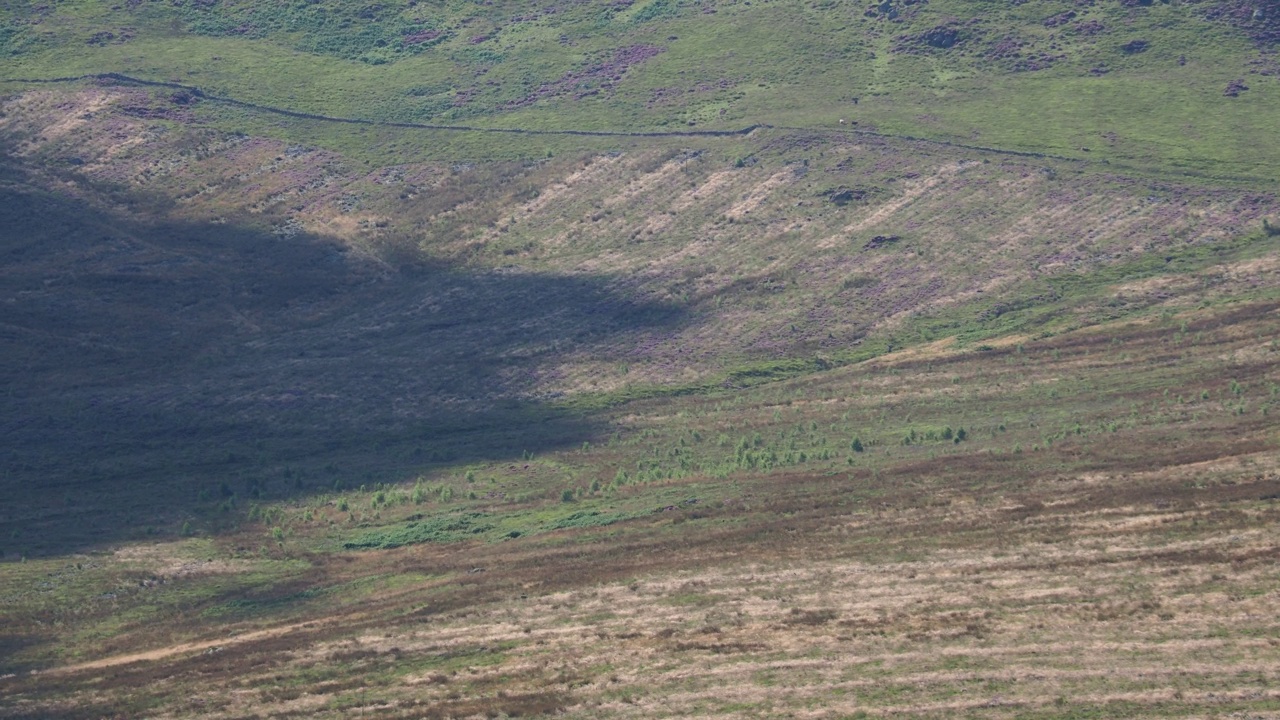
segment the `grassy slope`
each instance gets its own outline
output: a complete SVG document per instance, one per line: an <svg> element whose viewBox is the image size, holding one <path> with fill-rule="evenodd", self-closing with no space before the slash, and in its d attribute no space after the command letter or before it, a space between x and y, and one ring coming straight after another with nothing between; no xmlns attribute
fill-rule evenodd
<svg viewBox="0 0 1280 720"><path fill-rule="evenodd" d="M41 14L11 10L9 77L44 77L110 71L189 83L237 98L309 112L374 119L492 124L506 127L652 129L698 126L735 127L753 123L831 128L842 117L891 132L1229 176L1272 177L1273 126L1265 121L1280 102L1280 83L1252 72L1274 66L1274 56L1259 54L1243 30L1204 18L1209 9L1180 3L1139 6L1031 2L998 11L981 2L943 1L903 7L895 20L837 3L662 3L663 10L604 10L593 4L571 5L551 13L517 4L420 6L382 5L375 23L359 17L360 4L331 3L322 22L296 4L218 4L204 10L146 5L132 11L96 2L59 4ZM917 39L934 27L959 28L958 42L949 49L934 48ZM426 45L402 45L418 28L432 28L441 35ZM1247 78L1250 89L1234 99L1222 96L1226 85ZM662 52L628 61L618 50L643 46ZM1120 48L1134 40L1147 41L1145 52L1127 53ZM353 27L376 27L374 36L340 26L345 16ZM1047 28L1045 21L1072 12L1071 20ZM370 50L393 61L373 65ZM503 141L490 139L490 152L502 152ZM104 31L114 38L85 44Z"/></svg>
<svg viewBox="0 0 1280 720"><path fill-rule="evenodd" d="M94 667L6 679L10 710L48 709L57 697L95 713L196 712L219 717L268 708L340 716L362 706L401 716L566 709L579 716L762 716L807 703L834 712L1144 717L1275 710L1274 571L1277 473L1274 299L1113 325L995 351L914 353L756 390L628 406L608 442L516 463L479 464L447 478L416 501L409 487L332 495L280 505L216 540L171 540L130 549L8 565L10 618L28 631L12 642L26 662L74 661L159 648L156 660L114 667L111 688L100 687ZM335 552L341 541L368 542L368 525L423 527L421 514L472 518L493 530L387 552ZM806 450L814 460L733 469L721 481L677 472L686 459L785 455ZM531 503L528 490L583 489L572 502ZM967 430L962 443L940 440L944 427ZM42 633L59 638L55 657Z"/></svg>
<svg viewBox="0 0 1280 720"><path fill-rule="evenodd" d="M361 329L414 322L396 298L420 305L440 275L380 281L368 296L321 275L335 299L308 301L306 322L280 335L243 330L172 371L159 397L203 387L196 401L288 388L297 411L239 405L251 437L224 423L199 432L232 456L201 458L200 442L107 447L90 484L34 493L10 519L10 554L43 548L38 557L6 564L7 670L69 665L61 674L6 677L6 715L62 712L233 716L266 708L343 716L362 706L409 716L566 710L582 716L766 715L805 703L839 712L1169 716L1220 707L1264 713L1275 705L1266 668L1275 576L1268 572L1276 475L1276 237L1231 231L1247 212L1266 212L1250 192L971 160L966 175L939 172L967 159L907 145L812 146L806 135L769 134L714 162L662 147L567 161L458 171L426 163L367 174L322 151L195 130L157 134L119 108L168 107L146 92L28 95L6 109L9 133L44 167L14 167L22 193L44 184L75 189L82 205L57 214L143 245L75 261L81 277L136 266L163 278L175 255L235 267L296 266L309 250L257 232L288 221L352 232L329 240L377 257L378 219L438 228L431 253L461 259L446 287L506 315L544 305L557 323L531 314L499 354L512 369L571 370L564 401L488 417L451 436L435 421L397 437L397 416L379 411L405 347L473 350L497 330L437 294L433 322L470 328L447 344ZM921 272L916 260L971 237L1010 267L944 253L945 284L1039 275L956 296L886 326L865 349L884 354L886 337L906 350L842 368L759 360L729 328L751 316L768 327L790 306L875 287L805 269L793 285L769 276L818 252L828 237L861 243L880 226L843 230L868 218L917 231L872 259ZM490 285L484 270L515 261L549 279L594 267L606 295L678 302L711 328L685 342L729 366L728 388L714 374L671 396L669 359L655 359L667 390L644 401L646 357L630 342L562 339L586 326L550 287ZM10 274L17 298L81 251L72 232L34 223L27 252ZM710 276L704 308L664 236L724 232L716 260L761 268ZM55 388L33 392L56 428L102 429L90 398ZM238 245L200 225L199 217L234 215L245 203L258 209L240 233L290 256L226 255ZM346 355L368 345L369 382L324 380L325 352L312 362L291 356L330 347ZM822 194L853 158L872 192L865 203L834 207ZM604 374L593 364L576 380L572 367L606 352L641 378L592 393ZM263 328L296 322L232 291L223 302ZM105 191L138 214L165 213L187 227L127 223L99 204ZM170 403L168 420L143 412L137 428L229 420ZM79 126L47 125L48 107L74 103L100 108ZM635 217L660 218L667 203L684 219L634 243ZM1043 196L1081 207L1083 229L1039 213ZM158 385L153 371L142 386L83 384L102 403L104 389L143 398ZM493 223L446 231L455 200ZM103 548L68 530L70 521L99 536L111 525L133 530ZM334 390L351 394L339 414L302 398ZM1086 242L1071 260L1037 222ZM340 271L358 282L382 266L364 260ZM579 224L593 228L576 247L553 241ZM132 433L124 403L111 417L121 441ZM806 232L781 229L818 214L831 216ZM406 189L428 205L393 212ZM456 392L465 373L451 368L441 379ZM1218 618L1237 609L1246 617L1225 629ZM115 138L152 137L122 152ZM416 454L447 446L455 459ZM1185 646L1212 663L1187 664ZM588 407L587 424L562 423ZM911 194L936 175L935 192ZM646 332L625 319L624 337ZM212 320L225 309L195 305ZM115 673L111 691L94 680Z"/></svg>
<svg viewBox="0 0 1280 720"><path fill-rule="evenodd" d="M1257 229L1275 210L1269 77L1233 100L1220 93L1254 55L1246 39L1188 6L1071 6L1109 29L1088 40L1043 25L1066 6L1031 2L994 14L973 3L912 5L893 26L833 4L633 5L605 16L588 4L525 21L512 6L437 5L430 19L387 5L414 32L444 28L443 41L419 54L324 44L329 25L257 29L258 37L192 37L189 10L64 2L7 38L13 76L119 71L194 84L248 100L337 115L535 127L661 128L791 125L732 140L513 138L298 122L210 103L175 105L168 92L89 86L28 92L5 103L5 334L5 432L24 439L5 458L4 552L3 585L0 716L148 714L231 717L264 712L421 717L568 712L582 717L771 716L801 707L845 715L1143 717L1275 712L1275 498L1277 490L1277 239ZM574 101L569 85L526 108L503 105L637 43L664 46L607 92ZM1022 158L842 132L840 116L886 131L1087 158L1088 162ZM893 52L897 37L982 15L952 51ZM1039 46L994 59L992 45L1013 32ZM1047 51L1068 55L1044 70L1015 71L1016 64ZM1151 49L1126 56L1117 45L1141 36Z"/></svg>

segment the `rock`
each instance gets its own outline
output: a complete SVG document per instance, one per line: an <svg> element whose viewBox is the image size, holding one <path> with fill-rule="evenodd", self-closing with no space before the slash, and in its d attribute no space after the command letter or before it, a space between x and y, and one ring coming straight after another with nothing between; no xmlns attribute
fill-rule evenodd
<svg viewBox="0 0 1280 720"><path fill-rule="evenodd" d="M1145 52L1149 47L1149 41L1142 39L1135 39L1121 46L1120 50L1126 54L1135 54Z"/></svg>
<svg viewBox="0 0 1280 720"><path fill-rule="evenodd" d="M925 32L921 37L922 41L929 46L941 49L947 49L952 47L958 43L960 39L960 34L958 30L954 28L945 26L939 26Z"/></svg>
<svg viewBox="0 0 1280 720"><path fill-rule="evenodd" d="M873 249L885 246L896 242L900 240L900 236L891 235L887 236L879 235L874 237L864 245L864 249Z"/></svg>
<svg viewBox="0 0 1280 720"><path fill-rule="evenodd" d="M1227 97L1238 97L1240 93L1249 89L1240 78L1229 83L1225 89L1223 94Z"/></svg>
<svg viewBox="0 0 1280 720"><path fill-rule="evenodd" d="M831 202L839 206L843 206L851 202L862 201L868 198L872 193L874 189L864 188L849 188L842 186L827 190L822 194Z"/></svg>

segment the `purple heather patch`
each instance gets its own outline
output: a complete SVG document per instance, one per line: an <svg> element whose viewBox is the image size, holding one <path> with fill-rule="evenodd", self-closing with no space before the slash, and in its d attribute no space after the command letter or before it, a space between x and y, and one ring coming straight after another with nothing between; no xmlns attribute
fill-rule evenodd
<svg viewBox="0 0 1280 720"><path fill-rule="evenodd" d="M554 82L544 84L534 91L522 98L506 104L505 109L514 109L531 105L539 101L572 93L578 99L613 89L613 83L621 79L623 75L630 67L640 64L665 51L662 47L651 45L635 45L617 49L609 60L595 64L585 69L568 72ZM583 83L599 82L598 86L583 88Z"/></svg>
<svg viewBox="0 0 1280 720"><path fill-rule="evenodd" d="M1106 31L1105 25L1097 20L1087 20L1089 21L1078 22L1071 26L1071 31L1076 34L1087 37L1093 37Z"/></svg>
<svg viewBox="0 0 1280 720"><path fill-rule="evenodd" d="M408 46L420 44L432 41L440 37L443 33L439 30L422 30L403 37L402 44Z"/></svg>
<svg viewBox="0 0 1280 720"><path fill-rule="evenodd" d="M740 81L723 78L715 81L702 81L690 88L669 87L657 88L652 91L651 97L645 105L650 108L657 106L685 103L684 96L688 94L707 93L725 90L736 86Z"/></svg>

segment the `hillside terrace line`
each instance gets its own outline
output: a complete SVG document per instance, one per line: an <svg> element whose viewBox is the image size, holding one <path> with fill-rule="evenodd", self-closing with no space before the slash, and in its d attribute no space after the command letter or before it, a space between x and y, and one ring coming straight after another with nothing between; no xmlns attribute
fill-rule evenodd
<svg viewBox="0 0 1280 720"><path fill-rule="evenodd" d="M258 104L229 97L209 94L198 87L170 82L148 80L113 72L55 78L10 78L2 81L26 84L54 84L93 81L113 81L118 84L165 88L183 91L200 99L298 119L368 126L457 132L509 134L539 136L574 136L634 138L723 137L747 136L756 131L774 129L791 131L836 133L912 141L954 148L1011 156L1058 160L1084 164L1082 159L1043 153L971 145L927 138L857 129L824 129L790 126L777 126L758 123L734 130L639 131L503 128L401 122L329 116Z"/></svg>
<svg viewBox="0 0 1280 720"><path fill-rule="evenodd" d="M1138 167L1104 158L1095 160L1083 158L970 144L917 136L843 127L825 128L774 125L758 123L734 130L638 131L561 129L502 128L403 122L329 116L274 107L207 93L198 87L171 82L148 80L113 72L54 78L0 78L0 83L39 84L59 84L92 81L180 90L200 99L271 114L307 120L365 126L465 133L484 133L538 136L564 136L642 138L720 138L748 136L758 130L774 130L873 137L1004 156L1060 161L1080 166L1101 165L1113 170L1123 170L1148 175L1172 175L1184 178L1197 178L1223 182L1266 183L1275 184L1280 178L1269 174L1263 176L1197 172L1182 168L1175 170ZM1243 161L1216 161L1224 165L1254 165Z"/></svg>

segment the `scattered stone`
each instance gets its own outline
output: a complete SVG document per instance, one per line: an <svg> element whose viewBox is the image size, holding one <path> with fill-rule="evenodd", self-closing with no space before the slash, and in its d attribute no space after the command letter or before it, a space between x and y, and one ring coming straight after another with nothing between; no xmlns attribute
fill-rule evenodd
<svg viewBox="0 0 1280 720"><path fill-rule="evenodd" d="M1149 48L1150 43L1144 39L1135 39L1125 44L1120 47L1121 51L1127 54L1136 54L1144 52Z"/></svg>
<svg viewBox="0 0 1280 720"><path fill-rule="evenodd" d="M301 234L304 230L301 222L296 218L288 218L284 222L274 225L271 231L274 236L284 239L291 239Z"/></svg>

